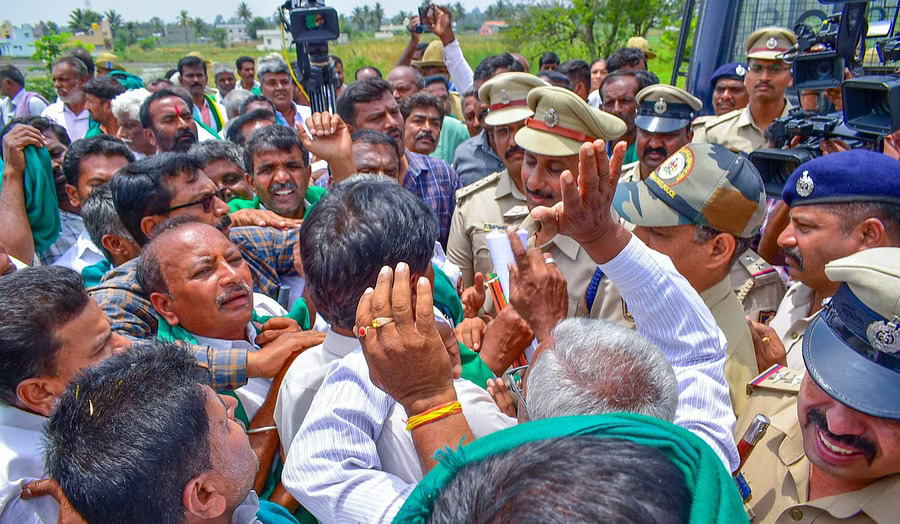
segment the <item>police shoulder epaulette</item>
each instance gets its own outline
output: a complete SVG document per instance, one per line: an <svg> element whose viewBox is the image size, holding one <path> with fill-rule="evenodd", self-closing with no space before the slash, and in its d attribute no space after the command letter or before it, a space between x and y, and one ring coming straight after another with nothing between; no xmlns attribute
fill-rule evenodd
<svg viewBox="0 0 900 524"><path fill-rule="evenodd" d="M747 393L751 395L753 391L758 389L788 393L798 393L804 373L796 371L779 364L775 364L747 384Z"/></svg>
<svg viewBox="0 0 900 524"><path fill-rule="evenodd" d="M702 115L695 118L691 123L692 127L704 126L710 122L718 117L718 115Z"/></svg>
<svg viewBox="0 0 900 524"><path fill-rule="evenodd" d="M478 180L457 190L456 195L457 200L461 199L472 194L478 190L499 180L502 172L496 172Z"/></svg>
<svg viewBox="0 0 900 524"><path fill-rule="evenodd" d="M737 109L727 113L720 115L713 119L706 122L704 126L708 129L737 118L740 116L742 110Z"/></svg>
<svg viewBox="0 0 900 524"><path fill-rule="evenodd" d="M776 269L767 262L759 255L752 250L747 250L739 259L740 262L750 275L750 277L740 289L737 293L739 300L743 303L749 293L753 288L775 282L784 287L784 284Z"/></svg>

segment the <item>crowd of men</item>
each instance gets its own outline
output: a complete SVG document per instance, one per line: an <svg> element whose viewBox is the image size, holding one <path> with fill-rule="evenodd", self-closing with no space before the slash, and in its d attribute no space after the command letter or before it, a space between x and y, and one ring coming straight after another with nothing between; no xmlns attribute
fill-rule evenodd
<svg viewBox="0 0 900 524"><path fill-rule="evenodd" d="M639 36L605 59L563 61L551 51L540 55L535 72L526 57L511 52L487 57L472 70L453 30L450 9L435 5L410 21L410 42L390 72L367 65L348 77L335 56L335 112L315 111L279 54L215 65L193 52L163 78L143 79L125 71L114 55L72 52L52 65L56 102L28 90L21 71L1 67L3 169L0 211L0 523L43 522L712 522L893 522L900 503L900 254L900 166L887 137L885 153L846 149L843 143L823 141L823 155L796 168L779 194L771 194L746 154L767 146L766 127L790 110L791 67L781 56L798 41L788 28L760 27L744 43L747 62L722 65L711 78L713 114L690 92L663 83L646 68L655 55ZM438 37L426 44L413 29L421 21Z"/></svg>

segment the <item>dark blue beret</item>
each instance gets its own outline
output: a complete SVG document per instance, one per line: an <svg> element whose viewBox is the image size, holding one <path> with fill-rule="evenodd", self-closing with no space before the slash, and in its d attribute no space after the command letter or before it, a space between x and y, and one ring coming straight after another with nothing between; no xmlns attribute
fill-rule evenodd
<svg viewBox="0 0 900 524"><path fill-rule="evenodd" d="M826 155L800 165L792 174L784 186L782 198L788 206L828 203L853 202L883 202L900 204L900 162L884 154L865 150L856 149L848 151Z"/></svg>
<svg viewBox="0 0 900 524"><path fill-rule="evenodd" d="M721 66L715 71L711 78L710 83L711 87L715 88L717 80L724 77L729 77L743 80L747 70L746 64L740 63L729 63Z"/></svg>

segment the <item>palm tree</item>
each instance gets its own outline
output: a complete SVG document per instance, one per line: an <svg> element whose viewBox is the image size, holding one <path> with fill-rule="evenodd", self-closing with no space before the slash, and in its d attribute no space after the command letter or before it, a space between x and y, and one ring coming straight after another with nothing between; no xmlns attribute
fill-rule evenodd
<svg viewBox="0 0 900 524"><path fill-rule="evenodd" d="M253 17L252 13L249 7L246 2L241 2L237 9L237 17L241 19L246 23L250 22Z"/></svg>
<svg viewBox="0 0 900 524"><path fill-rule="evenodd" d="M186 43L189 39L188 32L188 27L192 24L192 20L189 16L187 10L182 10L179 15L178 24L184 28Z"/></svg>
<svg viewBox="0 0 900 524"><path fill-rule="evenodd" d="M115 10L112 9L104 13L104 15L108 22L110 26L111 32L114 39L119 29L124 22L122 16L118 14Z"/></svg>
<svg viewBox="0 0 900 524"><path fill-rule="evenodd" d="M451 7L452 16L455 21L460 22L465 16L466 12L464 7L459 1Z"/></svg>
<svg viewBox="0 0 900 524"><path fill-rule="evenodd" d="M357 27L361 31L365 31L365 17L362 8L357 6L353 9L351 19L351 23Z"/></svg>
<svg viewBox="0 0 900 524"><path fill-rule="evenodd" d="M124 24L125 36L126 42L130 45L134 44L137 40L137 34L138 24L133 21L129 21Z"/></svg>
<svg viewBox="0 0 900 524"><path fill-rule="evenodd" d="M75 8L70 14L69 25L73 32L89 32L93 23L97 23L101 21L102 17L100 14L89 9Z"/></svg>
<svg viewBox="0 0 900 524"><path fill-rule="evenodd" d="M163 22L160 17L157 16L150 19L149 24L150 22L151 32L161 34L165 37L165 26Z"/></svg>
<svg viewBox="0 0 900 524"><path fill-rule="evenodd" d="M205 36L207 29L207 25L205 21L201 18L197 17L192 20L192 25L197 36Z"/></svg>
<svg viewBox="0 0 900 524"><path fill-rule="evenodd" d="M384 10L380 2L376 2L376 3L372 11L372 17L374 24L374 28L376 31L379 30L384 19Z"/></svg>

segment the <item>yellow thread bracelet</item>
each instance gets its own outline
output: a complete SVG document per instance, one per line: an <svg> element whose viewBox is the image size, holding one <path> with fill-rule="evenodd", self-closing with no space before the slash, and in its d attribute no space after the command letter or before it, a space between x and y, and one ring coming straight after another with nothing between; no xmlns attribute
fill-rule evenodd
<svg viewBox="0 0 900 524"><path fill-rule="evenodd" d="M460 413L462 410L460 402L456 401L442 405L429 411L409 418L406 430L410 431L416 428L443 418L456 413Z"/></svg>

